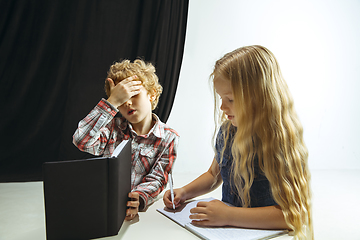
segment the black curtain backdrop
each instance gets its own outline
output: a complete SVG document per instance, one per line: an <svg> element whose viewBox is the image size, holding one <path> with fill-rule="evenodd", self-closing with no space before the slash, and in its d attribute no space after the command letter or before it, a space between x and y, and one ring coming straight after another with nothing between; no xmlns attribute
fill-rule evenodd
<svg viewBox="0 0 360 240"><path fill-rule="evenodd" d="M164 90L157 108L154 112L166 123L171 110L176 90L183 55L188 9L188 0L83 0L38 0L34 1L18 0L0 0L0 65L1 131L0 182L42 180L42 162L87 158L93 156L79 151L72 143L72 136L77 127L77 123L84 118L105 94L103 89L107 71L112 63L125 58L133 60L139 57L154 64Z"/></svg>

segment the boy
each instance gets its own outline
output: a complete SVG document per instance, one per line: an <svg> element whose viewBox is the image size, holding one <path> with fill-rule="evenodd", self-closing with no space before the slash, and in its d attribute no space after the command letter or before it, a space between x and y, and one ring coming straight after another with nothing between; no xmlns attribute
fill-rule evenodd
<svg viewBox="0 0 360 240"><path fill-rule="evenodd" d="M73 136L73 142L80 150L96 155L110 156L121 141L132 138L132 156L133 160L131 177L132 189L128 196L131 200L127 203L128 208L125 220L131 220L141 211L154 201L157 195L163 190L167 183L169 173L176 158L179 135L160 120L152 111L156 108L162 88L155 73L155 66L138 59L132 63L128 60L117 62L110 67L105 84L105 89L108 99L102 99L86 117L78 123L78 127ZM114 116L120 111L121 117Z"/></svg>

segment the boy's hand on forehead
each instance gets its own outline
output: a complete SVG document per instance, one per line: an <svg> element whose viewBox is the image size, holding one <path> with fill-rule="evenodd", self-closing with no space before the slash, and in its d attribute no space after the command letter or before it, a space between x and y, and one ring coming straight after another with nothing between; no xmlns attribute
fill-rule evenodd
<svg viewBox="0 0 360 240"><path fill-rule="evenodd" d="M142 82L138 80L137 81L138 77L134 75L123 80L116 84L115 83L111 78L106 79L109 83L110 89L110 95L107 101L111 103L116 108L120 106L130 99L132 97L140 93L141 85L142 87Z"/></svg>

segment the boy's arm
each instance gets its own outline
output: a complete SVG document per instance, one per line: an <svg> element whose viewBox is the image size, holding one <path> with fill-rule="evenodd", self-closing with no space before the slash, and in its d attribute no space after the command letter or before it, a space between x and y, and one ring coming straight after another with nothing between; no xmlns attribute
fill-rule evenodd
<svg viewBox="0 0 360 240"><path fill-rule="evenodd" d="M118 111L117 109L104 99L102 99L88 115L84 119L79 122L78 127L73 136L73 141L74 145L78 147L82 151L90 153L94 155L101 155L104 151L105 147L109 140L111 132L113 131L114 122L111 122Z"/></svg>
<svg viewBox="0 0 360 240"><path fill-rule="evenodd" d="M172 168L174 162L177 156L178 136L175 136L174 138L168 145L164 150L162 154L154 164L149 173L143 178L141 183L136 186L133 190L139 193L140 199L140 205L139 210L144 210L147 206L153 202L158 195L162 192L166 185L168 181L168 175Z"/></svg>

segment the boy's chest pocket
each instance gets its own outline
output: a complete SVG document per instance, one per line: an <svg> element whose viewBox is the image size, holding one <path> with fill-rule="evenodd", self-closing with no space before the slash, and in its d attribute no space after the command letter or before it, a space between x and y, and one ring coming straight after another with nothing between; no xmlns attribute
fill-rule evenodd
<svg viewBox="0 0 360 240"><path fill-rule="evenodd" d="M135 171L139 174L145 175L145 174L149 173L149 172L153 165L156 160L156 152L154 149L150 149L142 148L144 149L140 149L138 157L135 164Z"/></svg>

